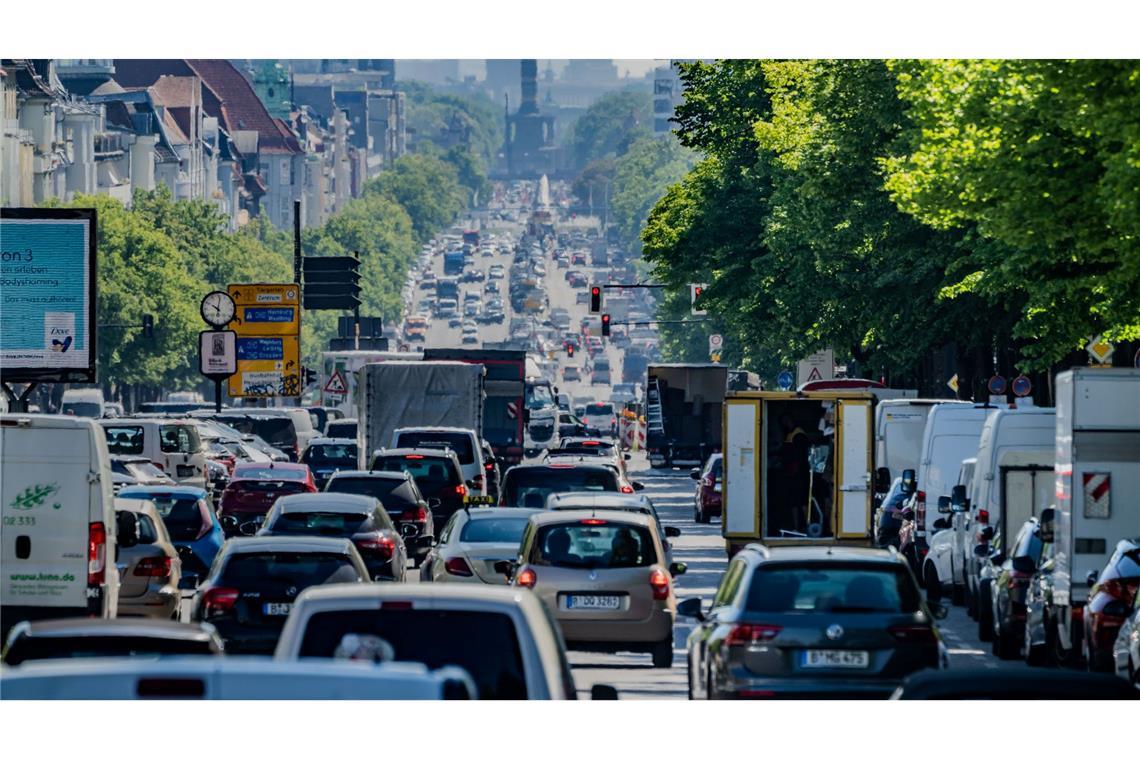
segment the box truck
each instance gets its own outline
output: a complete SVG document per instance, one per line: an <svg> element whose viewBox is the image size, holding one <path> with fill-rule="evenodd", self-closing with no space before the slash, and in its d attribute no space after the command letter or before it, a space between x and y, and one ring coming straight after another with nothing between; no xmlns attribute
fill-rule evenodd
<svg viewBox="0 0 1140 760"><path fill-rule="evenodd" d="M646 447L651 467L702 466L708 456L720 447L722 438L722 408L725 397L729 367L717 364L652 364L647 366L646 405Z"/></svg>

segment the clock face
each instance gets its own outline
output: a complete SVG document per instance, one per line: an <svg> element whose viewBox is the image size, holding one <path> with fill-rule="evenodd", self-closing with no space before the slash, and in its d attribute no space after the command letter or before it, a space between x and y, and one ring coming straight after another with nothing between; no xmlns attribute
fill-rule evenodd
<svg viewBox="0 0 1140 760"><path fill-rule="evenodd" d="M201 301L201 315L206 322L215 327L223 327L231 321L235 314L235 305L231 297L226 292L216 291L209 294Z"/></svg>

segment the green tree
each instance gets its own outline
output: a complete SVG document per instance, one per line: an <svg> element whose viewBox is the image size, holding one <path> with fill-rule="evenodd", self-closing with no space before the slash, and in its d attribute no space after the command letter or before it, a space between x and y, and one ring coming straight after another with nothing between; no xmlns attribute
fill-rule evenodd
<svg viewBox="0 0 1140 760"><path fill-rule="evenodd" d="M574 166L582 170L591 162L604 157L623 153L637 138L649 134L652 116L652 102L649 94L638 90L622 90L603 95L590 105L586 112L574 122L567 136L566 146Z"/></svg>
<svg viewBox="0 0 1140 760"><path fill-rule="evenodd" d="M376 195L389 198L401 206L410 218L417 238L421 243L426 242L435 232L452 223L464 207L465 194L460 186L455 166L433 156L412 154L404 156L393 162L392 168L383 172L365 184L363 196Z"/></svg>
<svg viewBox="0 0 1140 760"><path fill-rule="evenodd" d="M625 245L639 247L641 232L652 207L670 185L680 180L693 165L694 157L691 151L685 148L671 135L666 136L642 137L632 143L627 151L615 160L610 205L612 221Z"/></svg>
<svg viewBox="0 0 1140 760"><path fill-rule="evenodd" d="M474 154L489 163L493 162L503 143L505 125L503 118L503 110L483 94L460 95L439 93L429 85L417 82L401 82L397 85L406 95L406 119L408 130L415 134L420 145L427 143L436 143L445 148L441 141L441 136L455 122L468 130L468 145Z"/></svg>

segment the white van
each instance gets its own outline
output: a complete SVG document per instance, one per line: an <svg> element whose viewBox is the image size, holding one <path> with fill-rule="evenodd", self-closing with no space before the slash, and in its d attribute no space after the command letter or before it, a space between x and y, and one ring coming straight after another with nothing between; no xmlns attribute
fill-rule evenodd
<svg viewBox="0 0 1140 760"><path fill-rule="evenodd" d="M875 460L877 468L888 470L887 474L878 476L888 485L906 469L918 469L924 433L930 409L936 405L947 404L968 406L970 402L932 399L913 399L902 398L878 401L875 413Z"/></svg>
<svg viewBox="0 0 1140 760"><path fill-rule="evenodd" d="M86 388L84 389L69 389L64 391L62 398L60 410L62 414L97 419L103 417L105 400L101 389L95 388Z"/></svg>
<svg viewBox="0 0 1140 760"><path fill-rule="evenodd" d="M973 480L967 494L969 502L958 509L967 508L955 522L955 568L961 568L962 578L954 577L953 584L965 584L960 590L971 609L977 598L979 559L974 553L976 545L983 542L979 534L987 525L1003 537L1003 545L1011 540L1029 518L1036 516L1053 502L1053 479L1055 412L1053 408L1026 407L1015 409L1001 408L994 411L984 425L980 438Z"/></svg>
<svg viewBox="0 0 1140 760"><path fill-rule="evenodd" d="M1078 650L1081 620L1073 621L1073 614L1087 602L1089 591L1120 538L1135 538L1140 531L1140 402L1140 369L1082 368L1059 373L1054 384L1057 404L1055 482L1057 510L1052 605L1047 624L1055 626L1057 644L1064 650Z"/></svg>
<svg viewBox="0 0 1140 760"><path fill-rule="evenodd" d="M197 422L193 420L160 418L124 418L98 421L105 435L109 453L117 455L143 455L181 485L206 488L207 476L205 450L201 441Z"/></svg>
<svg viewBox="0 0 1140 760"><path fill-rule="evenodd" d="M116 527L109 455L101 428L92 420L76 416L7 414L0 416L0 495L2 514L0 562L0 626L5 631L21 620L80 616L115 617L119 580L115 563Z"/></svg>
<svg viewBox="0 0 1140 760"><path fill-rule="evenodd" d="M456 453L464 480L474 491L471 496L487 496L487 485L485 481L481 442L473 430L464 428L438 427L405 427L393 431L390 448L408 448L449 449Z"/></svg>

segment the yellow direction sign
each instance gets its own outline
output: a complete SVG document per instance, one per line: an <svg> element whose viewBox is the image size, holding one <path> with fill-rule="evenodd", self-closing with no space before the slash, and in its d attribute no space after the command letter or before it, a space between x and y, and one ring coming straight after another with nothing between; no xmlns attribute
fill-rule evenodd
<svg viewBox="0 0 1140 760"><path fill-rule="evenodd" d="M1097 336L1090 341L1086 349L1092 359L1099 364L1109 364L1115 350L1115 346L1100 336Z"/></svg>
<svg viewBox="0 0 1140 760"><path fill-rule="evenodd" d="M958 376L955 373L946 384L956 393L958 392L959 388Z"/></svg>
<svg viewBox="0 0 1140 760"><path fill-rule="evenodd" d="M237 372L229 378L229 394L233 397L299 396L301 391L300 336L300 286L294 283L274 284L230 284L227 289L235 304L236 314L230 326L237 334Z"/></svg>

